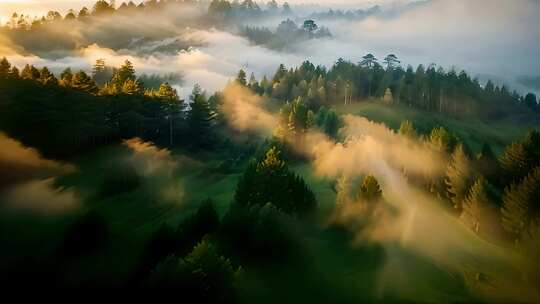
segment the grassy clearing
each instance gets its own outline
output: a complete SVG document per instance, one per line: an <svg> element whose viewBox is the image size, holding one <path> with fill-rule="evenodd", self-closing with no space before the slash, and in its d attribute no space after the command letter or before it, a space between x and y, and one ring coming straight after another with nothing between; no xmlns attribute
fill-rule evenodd
<svg viewBox="0 0 540 304"><path fill-rule="evenodd" d="M465 120L456 119L435 113L421 111L400 105L388 106L375 102L360 102L347 105L340 105L335 108L339 114L350 114L363 116L375 122L384 123L391 128L395 130L399 129L401 122L407 120L412 121L420 134L429 134L431 129L438 126L442 126L452 131L475 152L480 150L483 143L489 143L496 152L501 152L505 146L522 136L531 128L538 128L539 124L534 122L520 121L515 121L519 118L510 118L505 120L485 122L485 121L469 119Z"/></svg>

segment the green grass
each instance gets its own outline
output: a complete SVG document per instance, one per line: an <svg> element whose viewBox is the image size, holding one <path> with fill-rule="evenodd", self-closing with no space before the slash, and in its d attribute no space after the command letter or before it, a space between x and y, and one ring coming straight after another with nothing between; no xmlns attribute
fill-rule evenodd
<svg viewBox="0 0 540 304"><path fill-rule="evenodd" d="M472 119L468 119L464 120L451 118L447 116L435 113L422 111L399 105L389 106L374 102L360 102L347 105L340 105L335 108L338 114L350 114L363 116L375 122L384 123L394 130L398 130L401 122L408 120L412 122L417 130L422 134L429 134L430 130L435 127L442 126L453 132L475 152L479 151L484 142L491 145L495 152L500 153L506 145L525 135L527 131L533 128L539 128L540 126L534 122L518 121L514 118L496 121L484 121Z"/></svg>

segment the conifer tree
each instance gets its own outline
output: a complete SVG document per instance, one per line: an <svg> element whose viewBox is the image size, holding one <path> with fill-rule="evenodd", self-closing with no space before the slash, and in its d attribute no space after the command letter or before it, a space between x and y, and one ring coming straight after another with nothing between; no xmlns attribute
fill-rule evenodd
<svg viewBox="0 0 540 304"><path fill-rule="evenodd" d="M189 110L187 114L187 126L190 139L195 146L204 147L208 147L212 145L213 135L213 122L215 118L215 114L212 111L205 95L201 90L200 86L197 84L194 88L190 97L191 101Z"/></svg>
<svg viewBox="0 0 540 304"><path fill-rule="evenodd" d="M123 86L126 81L129 80L135 81L136 77L135 70L132 64L129 60L126 60L124 64L118 70L114 71L112 82L120 86Z"/></svg>
<svg viewBox="0 0 540 304"><path fill-rule="evenodd" d="M495 155L490 145L484 144L479 154L477 154L475 164L475 168L479 174L483 176L491 182L497 179L498 163Z"/></svg>
<svg viewBox="0 0 540 304"><path fill-rule="evenodd" d="M238 183L234 198L236 204L240 206L247 207L256 206L261 207L270 204L276 207L281 211L291 215L300 216L308 215L313 212L316 207L316 200L313 193L301 177L289 171L286 163L281 157L281 153L275 146L268 150L263 158L258 162L251 162Z"/></svg>
<svg viewBox="0 0 540 304"><path fill-rule="evenodd" d="M324 132L329 136L333 138L337 138L338 133L340 126L341 123L339 117L334 110L329 110L326 116L326 118L324 124Z"/></svg>
<svg viewBox="0 0 540 304"><path fill-rule="evenodd" d="M236 82L241 85L245 86L247 85L246 74L244 70L242 69L240 69L238 73L236 78Z"/></svg>
<svg viewBox="0 0 540 304"><path fill-rule="evenodd" d="M71 87L76 90L93 94L98 92L98 89L94 81L82 70L73 75L71 83Z"/></svg>
<svg viewBox="0 0 540 304"><path fill-rule="evenodd" d="M107 68L106 64L104 59L98 59L94 65L92 69L92 77L94 81L95 81L97 85L101 86L110 81L112 76L112 71L111 73L110 68Z"/></svg>
<svg viewBox="0 0 540 304"><path fill-rule="evenodd" d="M122 93L128 95L138 95L142 94L143 91L138 81L136 80L131 79L127 79L123 84L121 90Z"/></svg>
<svg viewBox="0 0 540 304"><path fill-rule="evenodd" d="M493 187L482 177L476 180L471 187L469 192L463 202L463 211L461 217L467 225L477 233L484 233L487 231L493 230L493 225L494 219L498 218L495 213L496 209L495 210L496 204L494 203L495 197Z"/></svg>
<svg viewBox="0 0 540 304"><path fill-rule="evenodd" d="M516 142L507 147L503 153L499 158L499 162L504 174L505 181L506 183L513 182L517 182L524 177L534 168L540 164L540 134L536 131L530 131L524 139L520 142Z"/></svg>
<svg viewBox="0 0 540 304"><path fill-rule="evenodd" d="M521 238L522 234L527 233L532 224L537 224L540 220L540 167L537 167L519 183L514 183L505 189L503 200L503 205L501 210L502 218L502 224L505 230L517 241Z"/></svg>
<svg viewBox="0 0 540 304"><path fill-rule="evenodd" d="M471 168L472 164L465 153L463 145L459 144L452 154L451 159L446 171L446 177L445 181L450 197L457 212L461 214L462 208L462 203L468 192L472 182L471 179L472 175Z"/></svg>
<svg viewBox="0 0 540 304"><path fill-rule="evenodd" d="M418 137L418 135L414 127L413 123L408 120L406 120L401 123L398 133L409 138L413 139Z"/></svg>
<svg viewBox="0 0 540 304"><path fill-rule="evenodd" d="M11 65L7 59L5 58L7 57L3 57L0 61L0 77L8 77L11 70Z"/></svg>
<svg viewBox="0 0 540 304"><path fill-rule="evenodd" d="M19 78L20 76L19 70L16 66L12 66L11 70L9 74L10 77L15 78Z"/></svg>
<svg viewBox="0 0 540 304"><path fill-rule="evenodd" d="M430 134L429 139L432 145L437 149L442 152L451 153L454 149L458 142L457 138L451 133L442 127L439 127L432 129Z"/></svg>
<svg viewBox="0 0 540 304"><path fill-rule="evenodd" d="M29 65L27 63L21 73L21 78L31 80L37 80L40 78L40 74L39 70L32 65Z"/></svg>
<svg viewBox="0 0 540 304"><path fill-rule="evenodd" d="M376 178L372 175L367 175L363 180L359 190L357 194L357 200L367 202L376 202L382 198L382 191L378 182Z"/></svg>
<svg viewBox="0 0 540 304"><path fill-rule="evenodd" d="M40 72L40 77L39 82L40 82L44 85L48 85L46 86L53 85L58 85L58 81L56 77L49 71L47 67L43 67L41 71Z"/></svg>
<svg viewBox="0 0 540 304"><path fill-rule="evenodd" d="M170 146L174 145L174 131L177 127L176 121L181 118L183 113L184 107L184 101L179 99L177 91L171 86L167 83L163 83L155 94L156 97L160 98L165 102L164 109L167 114L167 118L169 123L169 144Z"/></svg>

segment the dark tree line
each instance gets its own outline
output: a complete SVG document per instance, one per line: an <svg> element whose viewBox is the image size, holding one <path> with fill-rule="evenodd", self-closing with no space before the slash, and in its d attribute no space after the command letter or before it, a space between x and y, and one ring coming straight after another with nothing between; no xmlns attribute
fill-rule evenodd
<svg viewBox="0 0 540 304"><path fill-rule="evenodd" d="M96 66L92 76L81 70L75 73L66 68L57 79L45 66L42 70L28 64L21 72L4 58L0 62L0 75L1 117L0 128L29 145L38 148L46 155L65 156L87 149L129 138L138 137L167 145L175 145L179 144L195 148L208 147L214 143L214 111L210 108L206 94L196 87L190 99L191 107L186 111L186 102L179 97L175 89L167 83L162 83L158 89L146 88L137 78L133 66L128 62L118 69L111 69L110 79L103 78L100 61ZM101 87L95 83L98 78L106 81Z"/></svg>
<svg viewBox="0 0 540 304"><path fill-rule="evenodd" d="M310 39L331 37L331 32L325 27L319 27L312 19L305 20L301 26L298 26L292 19L287 19L279 24L275 32L266 27L255 27L245 26L239 33L247 38L256 45L264 45L269 48L276 49L282 49L292 44Z"/></svg>
<svg viewBox="0 0 540 304"><path fill-rule="evenodd" d="M523 96L511 91L505 86L496 86L489 80L484 86L476 79L471 78L465 71L458 72L431 65L427 67L420 65L415 69L410 66L403 70L397 57L393 54L386 56L381 64L373 54L368 54L357 64L340 59L329 69L321 66L315 66L307 61L297 68L286 69L284 65L280 66L271 79L264 77L259 81L251 79L247 85L259 94L284 101L292 101L301 97L313 111L323 105L328 106L366 100L381 100L389 104L400 104L428 111L448 114L454 116L475 115L484 118L501 118L511 114L520 114L540 111L535 95L531 93Z"/></svg>

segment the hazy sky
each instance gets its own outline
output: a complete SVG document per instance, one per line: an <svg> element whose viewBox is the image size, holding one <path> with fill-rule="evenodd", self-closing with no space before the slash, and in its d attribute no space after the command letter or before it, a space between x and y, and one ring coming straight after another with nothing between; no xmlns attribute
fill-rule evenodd
<svg viewBox="0 0 540 304"><path fill-rule="evenodd" d="M92 7L96 0L0 0L0 21L5 22L10 15L14 12L32 15L43 15L49 10L58 10L63 14L65 11L71 8L77 10L77 11L84 6ZM312 4L331 5L335 7L348 7L352 6L363 7L378 4L384 4L398 2L406 2L410 0L326 0L322 1L310 0L288 0L286 1L292 4ZM116 0L117 6L124 1L124 0ZM136 3L142 2L142 0L132 0ZM279 4L283 3L285 1L277 0ZM259 2L265 3L268 1L256 1ZM130 0L125 0L127 2Z"/></svg>

